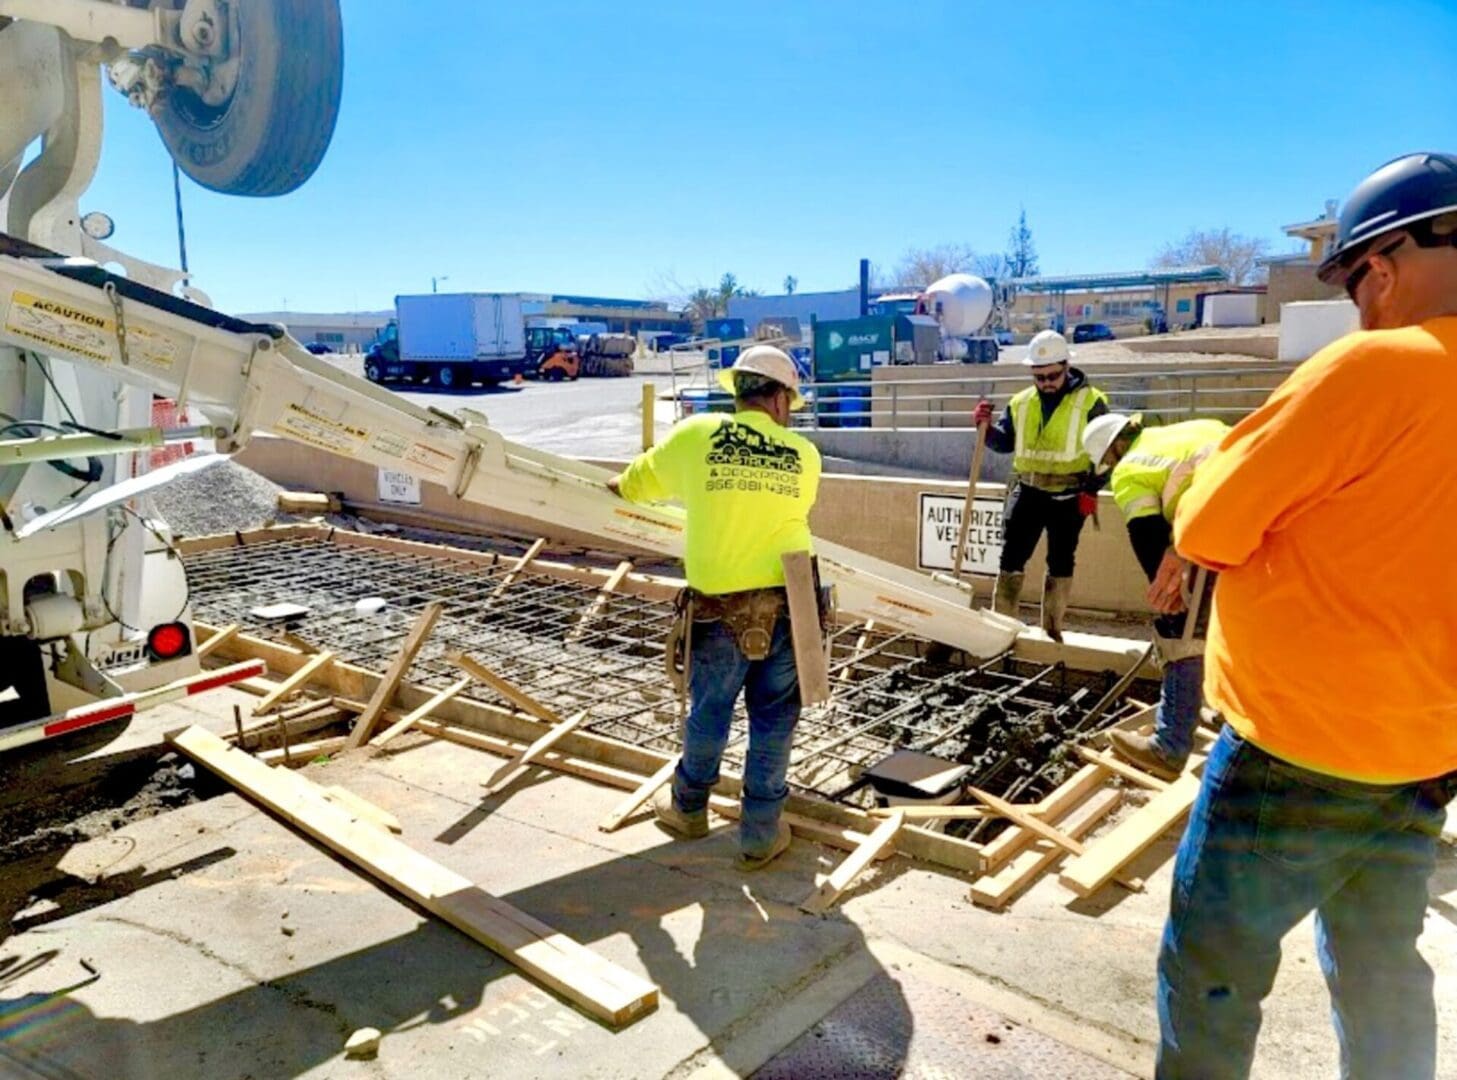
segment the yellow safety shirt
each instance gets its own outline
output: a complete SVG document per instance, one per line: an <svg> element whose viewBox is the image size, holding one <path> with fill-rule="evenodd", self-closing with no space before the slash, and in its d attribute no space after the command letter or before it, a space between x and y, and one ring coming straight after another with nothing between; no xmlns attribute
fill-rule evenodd
<svg viewBox="0 0 1457 1080"><path fill-rule="evenodd" d="M1219 420L1197 419L1165 426L1146 429L1135 440L1111 473L1110 485L1113 496L1126 521L1160 514L1172 525L1177 506L1193 479L1195 466L1212 452L1231 428Z"/></svg>
<svg viewBox="0 0 1457 1080"><path fill-rule="evenodd" d="M703 593L713 595L784 585L781 554L812 549L808 518L818 490L822 462L817 448L803 436L784 428L760 410L745 410L732 415L700 414L678 422L663 442L636 458L621 475L620 493L636 503L681 502L687 515L685 565L688 585Z"/></svg>
<svg viewBox="0 0 1457 1080"><path fill-rule="evenodd" d="M1013 470L1020 475L1064 476L1070 478L1091 471L1092 466L1082 447L1082 435L1094 406L1102 402L1106 411L1107 397L1102 391L1085 383L1064 396L1045 422L1040 396L1036 387L1029 387L1013 396L1008 405L1015 432Z"/></svg>

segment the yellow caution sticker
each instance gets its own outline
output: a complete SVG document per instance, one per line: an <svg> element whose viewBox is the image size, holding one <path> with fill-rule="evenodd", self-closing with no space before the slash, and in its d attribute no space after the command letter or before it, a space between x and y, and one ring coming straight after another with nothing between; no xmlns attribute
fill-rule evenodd
<svg viewBox="0 0 1457 1080"><path fill-rule="evenodd" d="M369 438L371 432L323 416L296 404L289 404L280 416L277 426L278 432L303 442L333 452L349 455L357 453Z"/></svg>
<svg viewBox="0 0 1457 1080"><path fill-rule="evenodd" d="M113 362L117 352L114 323L106 316L65 303L17 291L11 294L5 325L6 331L28 340L104 364Z"/></svg>
<svg viewBox="0 0 1457 1080"><path fill-rule="evenodd" d="M182 351L182 344L162 334L147 328L127 326L127 352L129 360L135 363L139 362L158 368L169 370L175 365Z"/></svg>

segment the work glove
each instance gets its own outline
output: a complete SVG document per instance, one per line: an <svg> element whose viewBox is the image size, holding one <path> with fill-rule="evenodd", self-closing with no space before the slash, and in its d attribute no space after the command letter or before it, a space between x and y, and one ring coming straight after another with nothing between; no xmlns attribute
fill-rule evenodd
<svg viewBox="0 0 1457 1080"><path fill-rule="evenodd" d="M993 405L988 399L981 399L976 405L973 412L973 420L974 426L980 427L991 423L993 416Z"/></svg>
<svg viewBox="0 0 1457 1080"><path fill-rule="evenodd" d="M1095 493L1084 491L1078 493L1077 502L1079 512L1083 518L1096 516L1098 508L1098 499Z"/></svg>
<svg viewBox="0 0 1457 1080"><path fill-rule="evenodd" d="M1167 615L1176 615L1186 610L1184 581L1191 565L1171 547L1165 554L1152 583L1146 593L1147 601L1155 611Z"/></svg>

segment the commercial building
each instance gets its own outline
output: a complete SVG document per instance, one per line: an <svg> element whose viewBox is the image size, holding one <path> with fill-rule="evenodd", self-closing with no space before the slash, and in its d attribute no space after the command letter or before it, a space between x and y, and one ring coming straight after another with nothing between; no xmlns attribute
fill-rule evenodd
<svg viewBox="0 0 1457 1080"><path fill-rule="evenodd" d="M1328 200L1321 218L1282 227L1285 234L1293 239L1306 241L1307 251L1267 258L1260 262L1268 271L1267 309L1270 321L1278 321L1280 306L1285 303L1338 298L1344 294L1340 288L1326 285L1316 277L1316 270L1334 242L1338 224L1338 201Z"/></svg>
<svg viewBox="0 0 1457 1080"><path fill-rule="evenodd" d="M765 319L779 320L797 319L803 333L807 333L812 320L823 321L857 318L861 313L859 288L852 288L831 292L808 292L768 296L736 297L729 299L727 317L743 319L750 334Z"/></svg>
<svg viewBox="0 0 1457 1080"><path fill-rule="evenodd" d="M346 313L276 312L249 313L240 317L253 322L283 325L292 337L304 345L314 344L327 345L333 352L354 353L366 351L374 341L379 330L394 318L394 311L373 311Z"/></svg>
<svg viewBox="0 0 1457 1080"><path fill-rule="evenodd" d="M1011 329L1021 334L1047 328L1067 330L1079 322L1097 322L1114 326L1141 327L1149 320L1157 324L1161 312L1169 328L1196 326L1200 295L1215 290L1228 279L1219 266L1210 265L1074 275L1022 277L1009 281L1016 293L1009 312Z"/></svg>

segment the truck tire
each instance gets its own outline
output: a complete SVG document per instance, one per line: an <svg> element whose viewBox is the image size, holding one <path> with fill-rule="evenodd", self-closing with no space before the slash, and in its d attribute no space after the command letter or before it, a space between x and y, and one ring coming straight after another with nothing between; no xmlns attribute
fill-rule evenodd
<svg viewBox="0 0 1457 1080"><path fill-rule="evenodd" d="M367 380L372 383L379 384L382 380L382 372L377 362L370 361L365 364L364 373Z"/></svg>
<svg viewBox="0 0 1457 1080"><path fill-rule="evenodd" d="M183 172L202 186L226 194L263 197L287 194L300 186L316 171L332 138L340 102L343 68L343 44L339 0L242 0L231 5L237 19L239 72L231 99L218 106L209 105L192 90L173 86L154 111L154 120L167 150Z"/></svg>
<svg viewBox="0 0 1457 1080"><path fill-rule="evenodd" d="M449 365L442 365L437 369L436 378L436 382L441 389L452 389L456 387L459 381L455 369Z"/></svg>

